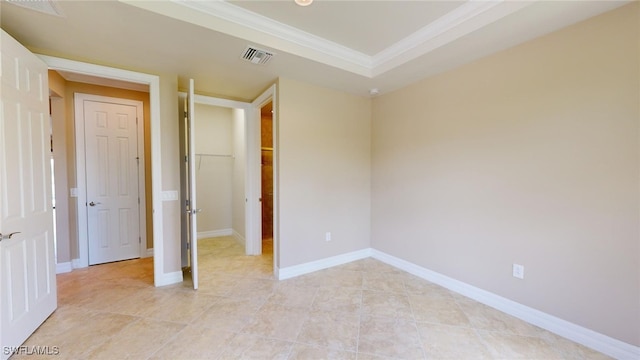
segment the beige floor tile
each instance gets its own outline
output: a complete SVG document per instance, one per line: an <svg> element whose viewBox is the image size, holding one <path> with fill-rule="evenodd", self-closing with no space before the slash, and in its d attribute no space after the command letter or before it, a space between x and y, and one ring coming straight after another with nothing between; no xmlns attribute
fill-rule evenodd
<svg viewBox="0 0 640 360"><path fill-rule="evenodd" d="M351 313L358 313L361 311L362 303L362 290L351 288L319 288L316 293L312 306L313 309L320 310L336 311L342 313L346 312Z"/></svg>
<svg viewBox="0 0 640 360"><path fill-rule="evenodd" d="M106 342L109 338L116 334L128 325L138 321L136 317L124 315L104 313L86 312L83 318L75 318L72 322L66 321L65 323L61 322L45 324L40 328L26 341L24 345L29 346L55 346L59 348L59 355L55 358L74 359L81 358L89 352ZM66 314L71 315L68 311ZM79 311L76 315L80 315Z"/></svg>
<svg viewBox="0 0 640 360"><path fill-rule="evenodd" d="M304 323L308 316L308 310L300 308L268 304L260 308L247 325L241 332L263 337L277 339L288 341L295 341Z"/></svg>
<svg viewBox="0 0 640 360"><path fill-rule="evenodd" d="M381 316L397 318L404 318L409 320L413 320L413 316L408 296L403 293L394 293L375 291L364 290L362 297L362 313L373 316Z"/></svg>
<svg viewBox="0 0 640 360"><path fill-rule="evenodd" d="M226 294L227 297L240 299L261 298L268 298L273 292L276 286L275 281L266 279L243 278L236 281L236 285Z"/></svg>
<svg viewBox="0 0 640 360"><path fill-rule="evenodd" d="M335 360L356 360L357 356L355 352L350 352L339 350L300 344L295 344L287 360L308 360L312 359Z"/></svg>
<svg viewBox="0 0 640 360"><path fill-rule="evenodd" d="M371 258L283 281L273 281L273 255L245 256L243 247L232 237L200 240L200 289L194 292L187 274L183 283L157 288L153 287L153 262L151 258L93 266L57 276L59 308L27 341L24 345L58 347L60 352L55 359L125 358L216 359L368 359L477 358L514 359L521 358L608 359L604 355L572 342ZM11 359L50 359L54 357L22 354Z"/></svg>
<svg viewBox="0 0 640 360"><path fill-rule="evenodd" d="M157 351L159 346L168 342L180 332L186 326L181 324L143 319L139 320L127 326L110 338L104 343L88 353L87 357L93 359L145 359L149 357Z"/></svg>
<svg viewBox="0 0 640 360"><path fill-rule="evenodd" d="M540 337L552 345L554 349L560 353L565 359L570 360L613 360L613 358L589 348L571 341L549 332L543 330L544 334Z"/></svg>
<svg viewBox="0 0 640 360"><path fill-rule="evenodd" d="M321 286L328 287L343 287L350 288L361 289L363 285L363 274L361 271L357 271L342 269L337 269L329 268L331 269L322 270L321 274L324 280L321 284Z"/></svg>
<svg viewBox="0 0 640 360"><path fill-rule="evenodd" d="M408 274L404 280L404 285L406 290L408 294L423 295L453 295L454 293L447 289L443 287L427 281L423 279L413 275Z"/></svg>
<svg viewBox="0 0 640 360"><path fill-rule="evenodd" d="M560 353L555 350L553 346L541 338L518 335L514 334L484 331L481 330L477 332L494 358L499 359L540 359L551 360L564 358Z"/></svg>
<svg viewBox="0 0 640 360"><path fill-rule="evenodd" d="M410 295L408 296L412 311L416 321L429 322L440 324L463 326L470 327L470 322L465 314L451 296L447 295Z"/></svg>
<svg viewBox="0 0 640 360"><path fill-rule="evenodd" d="M359 315L351 313L341 313L333 311L320 311L316 310L311 312L304 323L296 341L300 343L319 346L325 348L356 352L357 346L360 320Z"/></svg>
<svg viewBox="0 0 640 360"><path fill-rule="evenodd" d="M267 303L275 305L280 305L310 309L312 305L317 292L317 288L297 286L293 283L287 282L276 283L273 293L267 298Z"/></svg>
<svg viewBox="0 0 640 360"><path fill-rule="evenodd" d="M421 338L423 348L427 359L457 359L462 360L466 359L471 360L492 359L493 357L480 338L474 329L444 325L440 325L428 323L417 323L417 325Z"/></svg>
<svg viewBox="0 0 640 360"><path fill-rule="evenodd" d="M226 347L237 335L237 333L211 327L199 326L190 326L179 332L173 339L162 346L150 359L164 359L168 360L183 359L213 359L222 354Z"/></svg>
<svg viewBox="0 0 640 360"><path fill-rule="evenodd" d="M145 315L150 318L186 324L190 323L200 316L217 303L218 298L205 294L189 290L191 291L184 291L170 292L163 295L161 299L154 304ZM171 308L171 312L166 310Z"/></svg>
<svg viewBox="0 0 640 360"><path fill-rule="evenodd" d="M214 327L230 331L239 331L249 324L258 310L265 301L262 299L237 299L221 298L213 305L192 322L192 325Z"/></svg>
<svg viewBox="0 0 640 360"><path fill-rule="evenodd" d="M358 354L357 352L357 360L406 360L401 358L386 356L376 354L372 354L359 352Z"/></svg>
<svg viewBox="0 0 640 360"><path fill-rule="evenodd" d="M406 293L403 281L405 277L401 274L396 272L365 272L363 280L363 289L368 290L388 292Z"/></svg>
<svg viewBox="0 0 640 360"><path fill-rule="evenodd" d="M375 317L371 317L363 315L360 329L358 349L358 353L363 353L394 357L405 359L424 359L424 354L415 322L402 319Z"/></svg>
<svg viewBox="0 0 640 360"><path fill-rule="evenodd" d="M85 295L73 304L87 309L99 311L106 311L110 308L112 304L125 300L134 296L140 289L136 287L117 285L106 285L109 287L109 291L102 291L94 290L92 293Z"/></svg>
<svg viewBox="0 0 640 360"><path fill-rule="evenodd" d="M543 330L537 327L512 316L470 299L466 298L456 298L456 301L469 320L472 327L483 330L511 333L522 335L539 337L543 335Z"/></svg>
<svg viewBox="0 0 640 360"><path fill-rule="evenodd" d="M261 360L266 359L283 360L287 359L291 351L293 344L292 342L266 338L261 337L249 334L242 333L237 335L230 343L225 346L222 352L218 359L252 359Z"/></svg>
<svg viewBox="0 0 640 360"><path fill-rule="evenodd" d="M217 273L211 276L199 277L199 287L198 292L214 296L227 296L235 287L238 279L233 277L221 275Z"/></svg>

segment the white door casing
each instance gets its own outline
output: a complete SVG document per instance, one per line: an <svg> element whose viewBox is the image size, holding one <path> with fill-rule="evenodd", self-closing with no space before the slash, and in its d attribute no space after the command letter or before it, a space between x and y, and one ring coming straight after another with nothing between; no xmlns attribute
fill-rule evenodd
<svg viewBox="0 0 640 360"><path fill-rule="evenodd" d="M35 330L57 308L53 228L53 218L50 164L50 133L48 93L48 71L46 65L9 35L1 31L0 80L2 87L2 96L0 100L0 231L3 235L0 246L0 359L8 358L12 350L23 343ZM18 233L10 237L9 233Z"/></svg>
<svg viewBox="0 0 640 360"><path fill-rule="evenodd" d="M44 55L37 55L48 65L50 70L64 71L118 80L140 84L145 84L149 86L150 129L151 165L151 181L152 205L153 227L154 286L163 286L182 282L182 271L168 271L165 262L164 239L164 222L162 168L161 118L160 113L161 106L160 81L160 76L99 65ZM88 255L86 239L86 228L79 227L79 258L73 260L73 268L88 267ZM82 203L83 199L77 198L77 204ZM77 221L82 222L80 213ZM167 257L175 255L171 252ZM141 228L141 232L146 229Z"/></svg>
<svg viewBox="0 0 640 360"><path fill-rule="evenodd" d="M140 184L138 177L142 172L139 165L142 154L138 154L138 126L141 121L142 102L111 98L103 98L98 101L76 94L75 100L81 102L85 129L85 153L86 189L89 256L90 265L141 257L142 246L140 210L144 205L139 196Z"/></svg>
<svg viewBox="0 0 640 360"><path fill-rule="evenodd" d="M261 187L261 157L260 153L261 139L261 108L272 100L273 116L273 127L272 131L273 137L273 259L274 273L277 279L279 270L279 215L278 158L278 133L277 129L278 123L276 85L272 85L252 102L252 109L247 116L247 180L246 184L247 190L247 235L246 250L248 254L257 255L262 254L262 232Z"/></svg>

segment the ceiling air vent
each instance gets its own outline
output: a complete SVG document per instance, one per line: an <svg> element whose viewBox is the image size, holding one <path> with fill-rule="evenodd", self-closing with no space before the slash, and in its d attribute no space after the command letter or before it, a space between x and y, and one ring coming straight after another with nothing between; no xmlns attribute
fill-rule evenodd
<svg viewBox="0 0 640 360"><path fill-rule="evenodd" d="M244 51L241 58L254 64L265 65L270 61L274 54L265 50L259 49L255 47L248 46Z"/></svg>

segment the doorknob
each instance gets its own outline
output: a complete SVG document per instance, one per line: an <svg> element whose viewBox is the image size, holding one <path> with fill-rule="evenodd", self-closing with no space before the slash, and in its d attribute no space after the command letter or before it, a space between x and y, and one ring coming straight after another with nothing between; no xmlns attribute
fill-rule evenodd
<svg viewBox="0 0 640 360"><path fill-rule="evenodd" d="M13 232L11 233L7 234L9 235L4 235L0 233L0 241L4 240L5 239L11 239L13 235L21 233L19 232Z"/></svg>
<svg viewBox="0 0 640 360"><path fill-rule="evenodd" d="M93 202L93 201L89 203L89 206L93 206L92 207L102 203L98 202Z"/></svg>

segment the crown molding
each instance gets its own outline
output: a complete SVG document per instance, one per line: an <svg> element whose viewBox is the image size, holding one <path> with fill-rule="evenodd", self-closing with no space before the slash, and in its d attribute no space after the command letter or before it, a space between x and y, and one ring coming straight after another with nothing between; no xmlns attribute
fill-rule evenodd
<svg viewBox="0 0 640 360"><path fill-rule="evenodd" d="M534 3L531 1L517 1L517 2L502 0L488 1L470 0L415 32L380 52L372 57L372 72L373 76L379 75L418 57L426 54L461 37L479 29L526 7Z"/></svg>
<svg viewBox="0 0 640 360"><path fill-rule="evenodd" d="M224 1L204 1L170 0L173 2L189 8L233 23L277 38L304 48L328 55L339 60L350 63L369 70L372 68L372 60L371 56L365 54L354 50L350 48L299 29L282 23L232 4Z"/></svg>
<svg viewBox="0 0 640 360"><path fill-rule="evenodd" d="M373 56L368 55L345 46L245 9L222 0L212 1L172 0L167 2L120 0L122 2L180 20L202 26L275 49L322 63L369 78L373 78L494 22L531 4L535 1L479 0L470 0L427 25Z"/></svg>

